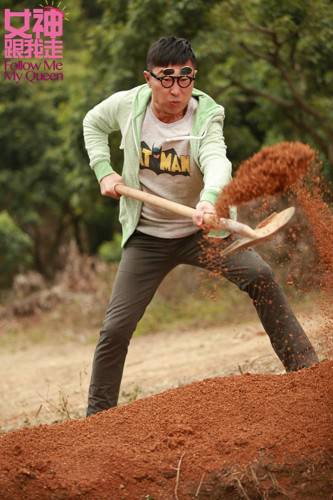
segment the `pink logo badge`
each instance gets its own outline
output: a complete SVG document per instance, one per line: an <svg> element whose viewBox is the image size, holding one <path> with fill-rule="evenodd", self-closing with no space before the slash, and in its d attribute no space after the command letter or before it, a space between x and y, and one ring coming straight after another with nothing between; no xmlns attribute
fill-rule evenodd
<svg viewBox="0 0 333 500"><path fill-rule="evenodd" d="M63 24L65 17L65 11L50 5L45 6L32 9L24 9L20 11L14 11L11 9L4 9L4 64L5 70L4 75L6 80L12 80L19 81L23 79L30 81L56 79L63 79L63 73L59 73L62 68L63 64L54 60L63 59ZM56 69L58 73L45 73L41 76L34 71L36 68L36 63L30 63L22 61L14 62L8 62L12 59L26 60L31 59L44 60L44 65L42 62L38 65L38 69ZM17 70L26 70L25 75L17 73ZM52 63L46 60L53 60Z"/></svg>

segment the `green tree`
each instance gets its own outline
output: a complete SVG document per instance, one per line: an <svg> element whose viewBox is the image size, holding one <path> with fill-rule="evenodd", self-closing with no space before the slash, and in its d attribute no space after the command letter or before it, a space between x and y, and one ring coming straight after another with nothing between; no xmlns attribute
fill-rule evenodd
<svg viewBox="0 0 333 500"><path fill-rule="evenodd" d="M92 60L97 68L93 81L95 94L102 95L116 91L130 88L144 82L143 75L147 51L152 42L162 36L174 35L194 39L198 31L205 29L206 24L205 17L208 8L215 3L211 0L206 1L198 0L134 0L130 1L114 0L103 1L101 3L104 9L100 24L90 30L89 37Z"/></svg>
<svg viewBox="0 0 333 500"><path fill-rule="evenodd" d="M82 121L88 107L85 99L89 92L85 85L90 70L89 57L82 34L89 30L89 20L82 15L79 0L74 0L70 5L69 22L64 25L65 44L64 61L64 80L56 82L22 82L18 85L11 81L4 81L1 86L0 125L0 210L7 210L21 228L29 234L33 242L34 266L42 273L51 277L56 269L63 265L63 248L73 236L83 252L94 251L102 241L112 238L116 216L115 203L101 198L97 183L89 168L88 159L83 146ZM13 1L8 3L9 8L21 10L23 3ZM24 7L36 7L31 4Z"/></svg>
<svg viewBox="0 0 333 500"><path fill-rule="evenodd" d="M24 233L5 210L0 213L0 287L8 287L11 283L14 276L17 272L24 271L32 265L32 242L28 234Z"/></svg>
<svg viewBox="0 0 333 500"><path fill-rule="evenodd" d="M250 128L250 133L263 145L273 143L285 139L300 139L311 144L320 151L326 163L326 172L332 172L333 164L333 103L332 99L333 83L332 61L333 57L333 9L332 2L327 0L249 0L245 3L241 0L228 0L224 2L217 2L207 15L210 27L209 32L199 35L199 51L207 76L207 86L217 98L230 103L233 111L235 107L243 113L240 122L243 127Z"/></svg>

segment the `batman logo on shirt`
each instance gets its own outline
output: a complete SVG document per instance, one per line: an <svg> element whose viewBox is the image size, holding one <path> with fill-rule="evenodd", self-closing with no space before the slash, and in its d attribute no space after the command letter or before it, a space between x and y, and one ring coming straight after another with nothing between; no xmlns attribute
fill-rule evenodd
<svg viewBox="0 0 333 500"><path fill-rule="evenodd" d="M160 147L153 146L151 149L143 140L141 143L141 154L140 169L148 169L156 173L157 175L167 173L171 175L179 175L190 176L190 155L182 155L178 156L174 148L164 150Z"/></svg>

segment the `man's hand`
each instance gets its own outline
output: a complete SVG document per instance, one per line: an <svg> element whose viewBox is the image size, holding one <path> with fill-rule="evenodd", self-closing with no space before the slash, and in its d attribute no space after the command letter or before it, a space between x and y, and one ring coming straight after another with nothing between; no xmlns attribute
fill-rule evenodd
<svg viewBox="0 0 333 500"><path fill-rule="evenodd" d="M212 214L212 216L216 216L216 213L214 205L209 202L205 201L201 201L196 205L196 209L195 212L192 217L193 223L199 227L203 228L204 226L207 227L207 224L204 223L204 214Z"/></svg>
<svg viewBox="0 0 333 500"><path fill-rule="evenodd" d="M111 197L115 199L119 199L121 195L120 195L115 191L114 186L117 184L123 183L123 179L120 175L116 173L112 173L112 174L106 176L101 179L100 184L100 190L102 195Z"/></svg>

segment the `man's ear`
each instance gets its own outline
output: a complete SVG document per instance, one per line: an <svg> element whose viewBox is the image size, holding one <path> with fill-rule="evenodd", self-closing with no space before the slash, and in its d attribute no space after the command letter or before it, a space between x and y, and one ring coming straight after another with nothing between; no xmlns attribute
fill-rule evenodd
<svg viewBox="0 0 333 500"><path fill-rule="evenodd" d="M146 81L149 86L150 84L149 85L150 75L148 71L144 70L143 74Z"/></svg>

